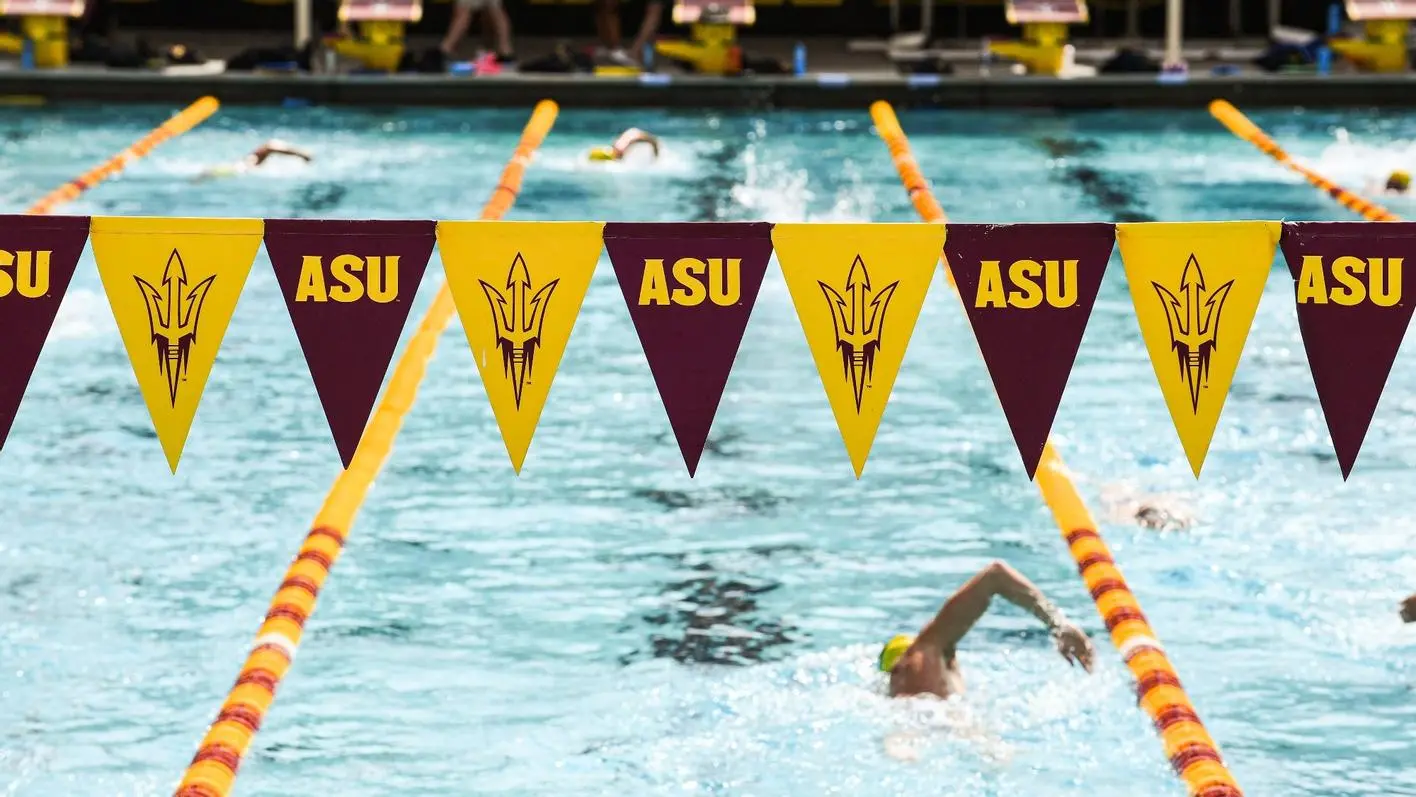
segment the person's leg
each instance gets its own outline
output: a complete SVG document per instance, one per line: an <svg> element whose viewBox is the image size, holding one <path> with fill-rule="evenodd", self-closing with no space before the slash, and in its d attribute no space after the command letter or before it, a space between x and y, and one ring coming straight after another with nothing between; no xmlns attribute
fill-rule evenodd
<svg viewBox="0 0 1416 797"><path fill-rule="evenodd" d="M447 34L440 47L443 53L450 56L454 54L458 45L467 33L477 3L466 0L458 0L453 9L453 14Z"/></svg>
<svg viewBox="0 0 1416 797"><path fill-rule="evenodd" d="M511 40L511 27L510 20L501 0L490 0L485 9L487 23L495 40L495 50L498 60L505 62L514 60L514 52Z"/></svg>
<svg viewBox="0 0 1416 797"><path fill-rule="evenodd" d="M637 60L642 60L645 47L657 36L661 23L664 4L663 0L648 0L639 31L631 49L630 56Z"/></svg>
<svg viewBox="0 0 1416 797"><path fill-rule="evenodd" d="M612 51L620 49L622 45L620 30L620 21L618 13L619 0L597 0L595 11L596 32L602 46L606 49Z"/></svg>

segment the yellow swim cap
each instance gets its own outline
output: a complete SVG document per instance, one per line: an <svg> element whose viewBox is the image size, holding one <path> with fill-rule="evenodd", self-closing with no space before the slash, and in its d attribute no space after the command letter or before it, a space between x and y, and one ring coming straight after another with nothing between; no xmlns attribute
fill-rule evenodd
<svg viewBox="0 0 1416 797"><path fill-rule="evenodd" d="M887 642L882 649L879 659L879 670L886 672L891 672L899 659L909 648L913 643L914 637L907 635L896 635Z"/></svg>
<svg viewBox="0 0 1416 797"><path fill-rule="evenodd" d="M598 147L591 150L588 156L590 160L597 161L611 161L618 160L618 153L611 147Z"/></svg>
<svg viewBox="0 0 1416 797"><path fill-rule="evenodd" d="M1404 191L1409 188L1411 180L1411 175L1407 172L1403 170L1396 170L1391 173L1388 179L1387 184L1388 189Z"/></svg>

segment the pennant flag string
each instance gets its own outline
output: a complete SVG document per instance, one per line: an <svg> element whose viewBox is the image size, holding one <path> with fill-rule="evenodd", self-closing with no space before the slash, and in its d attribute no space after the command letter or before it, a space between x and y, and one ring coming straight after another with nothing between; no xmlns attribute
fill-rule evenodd
<svg viewBox="0 0 1416 797"><path fill-rule="evenodd" d="M278 685L288 671L319 592L338 557L366 495L388 457L407 412L411 409L439 338L457 311L447 284L443 284L405 351L395 364L393 374L349 468L339 474L277 593L238 677L175 792L175 797L228 797L234 784L237 769L272 703ZM531 115L514 152L482 213L482 219L500 219L510 208L518 194L530 159L549 133L559 112L556 103L542 100Z"/></svg>
<svg viewBox="0 0 1416 797"><path fill-rule="evenodd" d="M1153 720L1175 770L1192 797L1242 797L1242 793L1219 754L1217 745L1207 732L1139 604L1101 536L1091 512L1087 508L1058 451L1049 438L1044 447L1036 481L1116 647L1139 685L1140 704ZM943 213L923 177L893 108L882 100L871 105L871 115L916 206L929 222L944 222ZM917 193L931 194L928 198L915 198Z"/></svg>

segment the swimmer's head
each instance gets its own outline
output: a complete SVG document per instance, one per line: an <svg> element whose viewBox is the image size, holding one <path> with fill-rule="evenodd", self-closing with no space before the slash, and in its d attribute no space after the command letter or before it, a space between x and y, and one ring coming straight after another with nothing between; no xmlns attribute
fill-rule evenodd
<svg viewBox="0 0 1416 797"><path fill-rule="evenodd" d="M619 159L620 155L613 147L605 146L597 147L591 150L588 155L589 159L593 161L614 161Z"/></svg>
<svg viewBox="0 0 1416 797"><path fill-rule="evenodd" d="M892 672L897 662L908 650L914 641L914 637L907 635L896 635L885 644L880 653L878 664L880 670L884 672Z"/></svg>
<svg viewBox="0 0 1416 797"><path fill-rule="evenodd" d="M1386 190L1400 192L1404 192L1409 189L1411 181L1411 176L1407 171L1401 170L1396 170L1390 174L1386 183Z"/></svg>

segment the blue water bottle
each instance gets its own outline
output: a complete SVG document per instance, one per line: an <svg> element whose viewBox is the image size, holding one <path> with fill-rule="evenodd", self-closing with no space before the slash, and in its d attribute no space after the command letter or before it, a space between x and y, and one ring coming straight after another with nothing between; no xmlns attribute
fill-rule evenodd
<svg viewBox="0 0 1416 797"><path fill-rule="evenodd" d="M793 54L794 74L798 76L805 75L807 68L807 49L804 43L799 42L795 45Z"/></svg>
<svg viewBox="0 0 1416 797"><path fill-rule="evenodd" d="M1319 48L1317 54L1317 70L1319 74L1326 75L1331 72L1332 53L1330 47L1326 41ZM1340 4L1334 3L1329 8L1327 35L1331 37L1337 34L1341 28L1342 10Z"/></svg>
<svg viewBox="0 0 1416 797"><path fill-rule="evenodd" d="M21 56L21 65L22 69L30 70L35 68L35 46L34 41L30 38L25 38L23 42Z"/></svg>
<svg viewBox="0 0 1416 797"><path fill-rule="evenodd" d="M642 59L642 66L645 71L652 71L654 67L654 63L655 49L653 43L646 43L643 48Z"/></svg>

